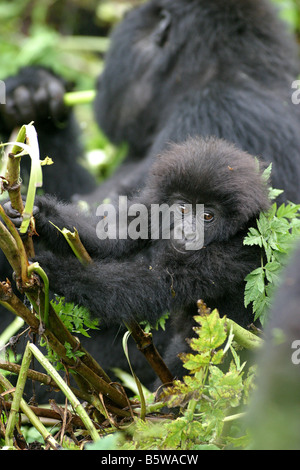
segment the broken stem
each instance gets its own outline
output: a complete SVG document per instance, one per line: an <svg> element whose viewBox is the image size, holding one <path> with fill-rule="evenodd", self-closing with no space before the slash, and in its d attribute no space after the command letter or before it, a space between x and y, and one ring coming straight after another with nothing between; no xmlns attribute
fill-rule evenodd
<svg viewBox="0 0 300 470"><path fill-rule="evenodd" d="M12 207L22 215L24 211L24 206L21 194L21 189L20 166L21 159L20 152L22 152L22 148L15 143L12 149L11 153L9 153L8 157L6 175L6 190L8 191ZM24 241L24 245L28 256L30 258L34 257L34 250L32 238L30 229L27 237ZM27 136L27 130L28 126L23 125L21 128L16 138L16 142L23 144Z"/></svg>
<svg viewBox="0 0 300 470"><path fill-rule="evenodd" d="M79 234L76 228L74 228L74 233L69 230L65 228L61 229L55 225L51 222L50 222L64 237L71 248L73 252L81 264L85 265L85 266L91 263L92 263L92 259L85 248L80 239Z"/></svg>

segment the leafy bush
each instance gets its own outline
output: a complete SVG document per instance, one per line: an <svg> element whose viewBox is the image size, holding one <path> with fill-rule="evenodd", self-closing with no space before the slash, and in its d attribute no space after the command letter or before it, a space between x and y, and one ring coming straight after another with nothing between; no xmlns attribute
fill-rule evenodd
<svg viewBox="0 0 300 470"><path fill-rule="evenodd" d="M274 290L278 285L282 268L287 262L289 258L289 254L300 234L300 223L299 214L300 206L293 203L283 204L278 207L276 201L268 212L261 213L257 223L257 228L252 227L244 241L244 244L252 246L256 245L262 248L264 253L261 259L261 266L256 269L246 277L245 302L246 308L251 302L253 307L254 321L259 319L263 326L265 325ZM274 199L282 192L271 188L270 191L270 198ZM265 177L268 178L271 172L271 165L265 172Z"/></svg>
<svg viewBox="0 0 300 470"><path fill-rule="evenodd" d="M199 306L200 314L194 318L198 325L195 329L196 337L189 342L193 352L181 356L184 366L189 373L182 381L176 380L173 385L165 389L159 397L160 402L171 410L175 408L179 409L177 419L171 418L169 414L148 413L146 420L137 419L124 433L117 433L114 439L109 437L107 443L111 443L114 448L130 450L134 449L143 450L150 449L169 450L177 449L186 450L210 450L221 449L233 446L240 448L246 447L249 442L249 437L239 424L241 416L254 384L254 368L245 371L245 363L241 363L233 341L233 336L228 329L226 318L220 318L216 310L211 313L201 302ZM231 354L228 366L223 365ZM99 444L105 449L105 439Z"/></svg>

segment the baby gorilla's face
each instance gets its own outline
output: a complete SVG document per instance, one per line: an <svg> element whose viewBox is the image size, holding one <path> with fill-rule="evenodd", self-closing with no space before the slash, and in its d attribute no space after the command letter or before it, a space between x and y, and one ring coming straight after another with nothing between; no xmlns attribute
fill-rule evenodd
<svg viewBox="0 0 300 470"><path fill-rule="evenodd" d="M269 207L268 190L263 180L259 164L253 157L224 141L212 138L206 139L189 138L183 144L173 144L157 158L151 172L147 187L144 192L143 197L151 203L165 209L163 213L161 230L164 235L171 226L170 239L173 247L178 251L193 251L198 250L215 242L223 242L228 240L238 232L244 229L251 220L259 215L260 211L265 210Z"/></svg>
<svg viewBox="0 0 300 470"><path fill-rule="evenodd" d="M199 203L194 204L190 201L184 200L186 201L177 201L172 204L172 209L173 219L171 223L170 240L171 244L175 250L182 253L186 253L199 250L214 240L214 229L218 223L219 210L211 206L209 207Z"/></svg>

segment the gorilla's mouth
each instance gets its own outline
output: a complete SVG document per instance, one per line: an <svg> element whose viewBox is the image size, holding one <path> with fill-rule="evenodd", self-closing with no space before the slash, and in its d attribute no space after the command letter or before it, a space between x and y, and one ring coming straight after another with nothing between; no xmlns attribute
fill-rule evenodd
<svg viewBox="0 0 300 470"><path fill-rule="evenodd" d="M203 239L204 241L203 233L198 233L198 231L192 232L191 231L185 232L184 228L179 227L177 228L177 230L175 226L171 233L171 238L170 240L171 244L175 250L181 253L188 253L192 251L196 251L200 250L203 246Z"/></svg>

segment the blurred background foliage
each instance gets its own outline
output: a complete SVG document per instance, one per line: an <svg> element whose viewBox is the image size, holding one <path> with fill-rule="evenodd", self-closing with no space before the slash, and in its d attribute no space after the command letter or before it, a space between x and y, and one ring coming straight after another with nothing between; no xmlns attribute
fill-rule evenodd
<svg viewBox="0 0 300 470"><path fill-rule="evenodd" d="M84 90L93 89L96 77L102 72L104 58L109 44L109 34L114 25L123 17L127 10L144 2L144 0L0 0L0 16L1 20L0 29L0 80L16 73L20 67L33 64L48 66L72 82L75 90ZM83 105L75 108L82 128L84 144L91 165L100 170L100 176L105 177L111 165L115 165L123 152L114 148L100 132L93 120L92 105ZM300 37L300 0L272 0L278 7L280 15L289 23L289 27Z"/></svg>
<svg viewBox="0 0 300 470"><path fill-rule="evenodd" d="M112 27L120 20L128 9L140 4L146 0L42 0L14 0L10 1L0 0L0 16L1 20L0 31L1 36L0 47L1 60L0 67L0 79L16 72L19 67L30 64L41 64L49 66L73 81L79 86L85 88L91 85L91 80L100 72L103 65L102 60L109 43L108 37ZM300 36L300 0L271 0L278 6L280 15L289 23L290 27Z"/></svg>
<svg viewBox="0 0 300 470"><path fill-rule="evenodd" d="M42 65L50 68L70 81L73 85L74 90L84 90L95 89L95 80L102 70L104 57L109 44L109 34L114 25L121 20L127 10L141 3L145 0L37 0L16 0L8 1L0 0L0 16L1 20L0 29L0 79L4 79L8 76L15 74L19 68L29 65ZM93 118L92 104L76 106L75 110L82 130L82 137L88 162L92 170L96 172L100 180L107 177L123 157L126 151L125 146L117 147L113 146L98 128Z"/></svg>

